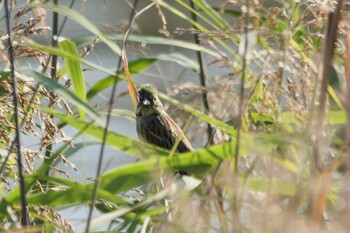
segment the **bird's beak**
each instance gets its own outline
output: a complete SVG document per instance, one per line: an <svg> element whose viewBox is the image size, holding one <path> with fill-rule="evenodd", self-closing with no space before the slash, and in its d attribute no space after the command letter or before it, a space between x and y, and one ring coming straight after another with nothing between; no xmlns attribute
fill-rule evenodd
<svg viewBox="0 0 350 233"><path fill-rule="evenodd" d="M147 98L142 101L142 105L147 106L149 106L151 103Z"/></svg>

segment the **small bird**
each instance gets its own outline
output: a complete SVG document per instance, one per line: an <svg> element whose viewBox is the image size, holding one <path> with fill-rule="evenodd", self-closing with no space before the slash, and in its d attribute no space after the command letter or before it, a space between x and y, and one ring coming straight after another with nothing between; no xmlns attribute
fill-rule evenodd
<svg viewBox="0 0 350 233"><path fill-rule="evenodd" d="M146 84L142 86L138 89L139 99L136 112L136 125L138 136L140 140L163 148L170 150L172 149L179 137L180 139L175 152L181 153L191 151L194 149L180 128L175 122L165 111L162 104L157 95L157 89L154 85L150 84Z"/></svg>

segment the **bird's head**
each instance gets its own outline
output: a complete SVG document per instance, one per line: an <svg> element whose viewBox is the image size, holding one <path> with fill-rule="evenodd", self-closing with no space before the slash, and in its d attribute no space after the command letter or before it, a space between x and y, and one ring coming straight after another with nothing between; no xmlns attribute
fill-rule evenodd
<svg viewBox="0 0 350 233"><path fill-rule="evenodd" d="M139 116L147 116L160 114L163 110L163 106L157 95L157 89L154 85L150 84L146 84L141 86L138 90L139 97L139 101L137 107L136 114Z"/></svg>

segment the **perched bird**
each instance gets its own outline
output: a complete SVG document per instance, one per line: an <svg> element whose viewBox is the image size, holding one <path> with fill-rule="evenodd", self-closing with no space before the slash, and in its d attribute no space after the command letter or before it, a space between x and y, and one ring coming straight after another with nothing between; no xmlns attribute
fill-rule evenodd
<svg viewBox="0 0 350 233"><path fill-rule="evenodd" d="M151 84L145 84L139 88L138 92L139 96L139 101L137 106L136 115L136 124L138 136L142 141L164 148L170 150L172 149L179 137L180 138L179 142L175 151L179 153L187 152L193 150L192 146L180 128L175 122L165 111L162 104L157 95L157 90L155 86Z"/></svg>

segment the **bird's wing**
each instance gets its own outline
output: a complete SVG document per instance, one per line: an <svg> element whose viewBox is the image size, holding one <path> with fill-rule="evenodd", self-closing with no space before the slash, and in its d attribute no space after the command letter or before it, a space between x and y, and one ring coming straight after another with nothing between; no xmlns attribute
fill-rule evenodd
<svg viewBox="0 0 350 233"><path fill-rule="evenodd" d="M164 112L157 116L149 116L142 119L137 118L137 129L138 135L141 140L151 144L153 144L166 149L171 150L179 137L181 137L181 141L179 143L177 147L177 151L181 153L186 152L193 150L192 146L185 136L180 128L173 120L169 115Z"/></svg>
<svg viewBox="0 0 350 233"><path fill-rule="evenodd" d="M151 144L153 144L166 149L170 150L172 147L174 143L171 135L171 131L166 129L166 123L162 123L166 121L166 120L162 121L160 116L149 116L141 119L137 119L137 128L138 134L141 140Z"/></svg>
<svg viewBox="0 0 350 233"><path fill-rule="evenodd" d="M162 119L167 119L167 120L162 122L162 124L164 124L168 127L164 127L167 129L171 129L172 130L168 130L167 135L168 135L172 138L172 142L173 142L171 147L173 147L176 141L180 136L181 140L178 145L177 150L177 151L181 153L191 151L194 149L179 126L176 123L168 114L164 113L164 118Z"/></svg>

